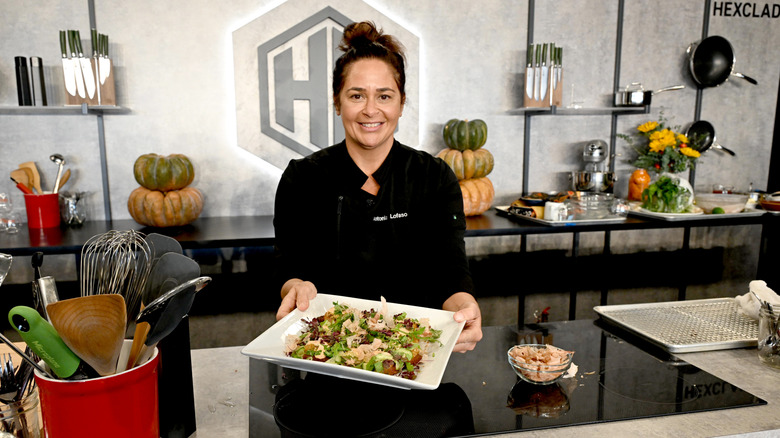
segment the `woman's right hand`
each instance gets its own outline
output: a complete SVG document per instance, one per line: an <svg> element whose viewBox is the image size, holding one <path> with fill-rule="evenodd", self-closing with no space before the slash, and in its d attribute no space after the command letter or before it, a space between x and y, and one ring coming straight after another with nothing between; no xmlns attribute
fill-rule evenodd
<svg viewBox="0 0 780 438"><path fill-rule="evenodd" d="M282 301L276 315L277 322L296 308L305 311L309 305L309 301L317 296L317 290L313 283L295 278L287 281L283 286L281 291Z"/></svg>

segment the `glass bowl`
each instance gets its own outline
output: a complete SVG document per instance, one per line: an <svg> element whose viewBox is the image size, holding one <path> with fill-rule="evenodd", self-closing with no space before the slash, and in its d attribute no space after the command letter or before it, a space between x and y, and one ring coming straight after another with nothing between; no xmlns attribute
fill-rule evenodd
<svg viewBox="0 0 780 438"><path fill-rule="evenodd" d="M710 214L714 208L719 207L723 209L725 214L734 213L740 213L745 207L749 197L747 194L736 194L714 193L695 194L695 204L702 209L705 213Z"/></svg>
<svg viewBox="0 0 780 438"><path fill-rule="evenodd" d="M571 365L574 353L570 351L566 351L554 346L543 344L521 344L510 348L507 352L508 362L517 375L523 380L529 383L537 385L548 385L556 382L564 375ZM523 356L521 352L527 353Z"/></svg>

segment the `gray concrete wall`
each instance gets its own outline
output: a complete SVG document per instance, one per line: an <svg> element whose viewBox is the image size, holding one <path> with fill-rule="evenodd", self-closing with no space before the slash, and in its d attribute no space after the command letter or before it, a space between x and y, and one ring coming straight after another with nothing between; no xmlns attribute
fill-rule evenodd
<svg viewBox="0 0 780 438"><path fill-rule="evenodd" d="M193 184L207 196L203 216L258 215L272 214L274 194L281 170L238 147L231 32L283 3L276 0L236 0L225 3L200 0L139 1L95 0L98 31L109 34L116 74L117 101L130 113L104 116L112 218L127 218L126 197L137 185L131 172L134 159L144 153L185 153L195 162L197 175ZM490 177L496 186L497 204L513 201L522 192L522 156L523 118L508 112L520 106L528 30L528 2L524 0L483 1L379 0L362 2L335 0L321 3L352 11L379 11L419 37L419 143L412 146L434 153L444 147L439 131L448 118L483 118L489 126L488 148L495 154L496 166ZM696 172L696 190L708 190L712 183L721 182L743 189L766 186L780 71L780 18L758 18L711 16L709 33L726 36L735 48L736 70L758 79L759 87L734 77L722 86L704 91L701 117L714 123L719 143L738 152L736 157L708 151ZM655 95L651 115L620 116L617 132L627 132L662 112L675 124L686 125L694 119L696 89L687 70L685 48L701 37L706 1L626 0L619 85L640 81L650 90L683 83L687 89ZM571 103L571 88L585 107L599 108L612 106L618 2L613 0L535 1L533 42L553 42L564 48L564 107ZM37 116L0 115L0 174L7 175L19 162L36 161L50 184L57 169L47 158L54 152L66 155L74 174L68 188L90 192L91 218L104 219L95 117L82 116ZM31 2L0 0L0 106L16 106L13 56L41 56L45 62L51 103L60 106L64 100L57 35L59 29L80 29L84 36L89 28L88 1L46 0ZM540 116L532 119L529 188L532 192L567 189L566 172L580 169L580 143L595 138L609 140L611 117L607 116ZM613 240L613 252L679 248L679 236L666 232L642 232ZM692 247L719 244L741 247L758 240L756 226L695 233ZM472 254L516 249L518 239L481 239L468 243ZM632 155L627 145L617 141L618 194L625 194ZM540 236L530 239L529 249L569 245L566 236ZM739 265L746 279L755 275L756 250L746 250ZM23 207L22 195L3 178L0 190L11 192L18 207ZM585 246L600 247L599 235L582 239ZM773 3L758 1L757 7Z"/></svg>

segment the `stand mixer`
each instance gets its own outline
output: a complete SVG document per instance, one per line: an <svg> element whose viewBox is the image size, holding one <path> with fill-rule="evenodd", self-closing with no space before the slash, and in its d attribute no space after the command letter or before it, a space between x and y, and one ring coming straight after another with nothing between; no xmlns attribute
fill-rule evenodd
<svg viewBox="0 0 780 438"><path fill-rule="evenodd" d="M605 171L605 163L608 153L608 147L607 143L601 140L592 140L585 143L582 154L582 158L585 163L585 171L571 171L570 178L572 185L572 190L579 192L608 193L613 193L613 189L616 178L614 172Z"/></svg>

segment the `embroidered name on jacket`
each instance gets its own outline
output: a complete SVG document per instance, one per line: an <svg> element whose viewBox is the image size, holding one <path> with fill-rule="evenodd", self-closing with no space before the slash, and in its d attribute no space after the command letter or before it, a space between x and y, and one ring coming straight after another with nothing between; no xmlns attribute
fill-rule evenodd
<svg viewBox="0 0 780 438"><path fill-rule="evenodd" d="M373 219L374 222L380 222L390 220L398 219L408 217L408 213L393 213L389 215L377 216L376 215Z"/></svg>

